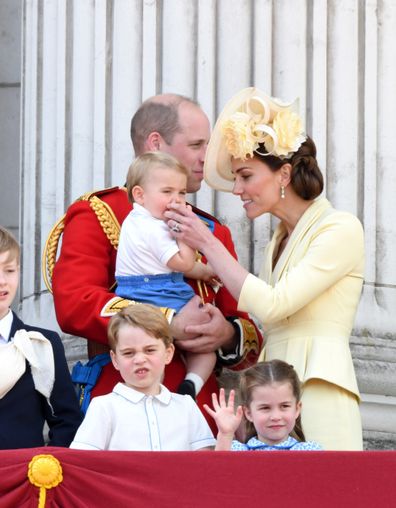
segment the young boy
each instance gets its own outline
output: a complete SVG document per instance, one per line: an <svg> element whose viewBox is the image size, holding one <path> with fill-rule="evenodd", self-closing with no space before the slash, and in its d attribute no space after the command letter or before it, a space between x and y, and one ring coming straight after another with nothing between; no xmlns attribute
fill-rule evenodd
<svg viewBox="0 0 396 508"><path fill-rule="evenodd" d="M69 373L62 343L58 334L52 331L26 325L9 308L15 296L19 281L19 264L20 248L14 237L5 229L0 226L0 449L9 449L39 447L44 446L43 428L46 421L49 428L49 446L69 446L81 421L81 416L76 395Z"/></svg>
<svg viewBox="0 0 396 508"><path fill-rule="evenodd" d="M196 252L185 244L173 238L164 219L168 204L172 202L185 203L188 170L172 156L161 152L147 152L136 159L129 169L127 177L128 200L133 204L133 208L122 224L116 262L117 295L144 303L152 304L161 307L170 307L178 311L196 294L184 279L183 275L193 279L202 280L201 287L207 282L218 286L219 282L215 279L213 271L209 265L196 261ZM196 353L184 352L183 357L185 361L187 374L177 391L182 394L190 394L194 399L213 371L216 361L215 353Z"/></svg>
<svg viewBox="0 0 396 508"><path fill-rule="evenodd" d="M168 322L159 309L149 304L138 304L127 307L111 318L108 329L108 335L111 358L114 366L120 373L125 382L115 385L112 393L94 398L88 408L85 418L76 435L70 448L94 450L140 450L167 451L208 449L214 446L215 440L209 426L196 404L190 396L170 392L161 382L164 376L165 366L171 362L174 352L174 348Z"/></svg>

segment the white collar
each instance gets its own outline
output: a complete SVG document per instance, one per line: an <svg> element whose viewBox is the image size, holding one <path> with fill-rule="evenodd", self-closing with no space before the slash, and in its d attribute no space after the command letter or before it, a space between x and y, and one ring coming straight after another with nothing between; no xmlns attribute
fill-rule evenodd
<svg viewBox="0 0 396 508"><path fill-rule="evenodd" d="M135 202L133 205L133 211L135 215L145 216L152 217L152 214L146 208L139 204Z"/></svg>
<svg viewBox="0 0 396 508"><path fill-rule="evenodd" d="M133 205L133 209L131 213L135 216L142 217L148 217L155 221L165 222L163 220L153 216L150 211L141 205L137 204L139 203L134 203Z"/></svg>
<svg viewBox="0 0 396 508"><path fill-rule="evenodd" d="M9 311L0 321L0 335L4 338L0 339L0 343L7 343L10 337L10 335L13 319L13 314L11 310L9 310Z"/></svg>
<svg viewBox="0 0 396 508"><path fill-rule="evenodd" d="M113 392L136 404L146 397L149 398L149 397L157 399L160 402L166 405L168 405L171 399L172 394L165 386L161 384L160 387L161 389L159 394L152 396L148 396L141 392L125 385L125 384L120 382L113 388Z"/></svg>

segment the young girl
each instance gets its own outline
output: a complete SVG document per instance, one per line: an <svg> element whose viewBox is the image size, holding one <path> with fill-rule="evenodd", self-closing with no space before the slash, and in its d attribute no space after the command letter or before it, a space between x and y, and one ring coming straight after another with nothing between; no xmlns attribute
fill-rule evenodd
<svg viewBox="0 0 396 508"><path fill-rule="evenodd" d="M305 442L300 420L301 403L300 384L297 374L292 366L280 360L274 360L267 362L262 362L242 372L240 382L240 395L242 406L238 406L234 414L234 390L231 390L227 403L224 388L220 390L219 401L216 394L212 394L213 410L206 405L205 409L214 419L218 427L216 450L252 450L256 451L267 450L322 450L321 446L313 441ZM246 443L234 440L234 435L244 417L245 421Z"/></svg>
<svg viewBox="0 0 396 508"><path fill-rule="evenodd" d="M147 152L136 159L129 169L127 177L127 189L129 201L133 204L133 208L122 224L116 260L117 295L144 303L150 303L159 307L171 307L178 312L195 294L190 285L184 280L184 276L213 284L217 283L214 272L209 265L196 261L196 251L170 235L169 229L164 221L164 214L170 201L186 204L188 170L172 156L161 152ZM183 356L185 360L187 374L178 389L179 393L191 395L194 399L213 371L216 361L216 353L194 353L186 352Z"/></svg>

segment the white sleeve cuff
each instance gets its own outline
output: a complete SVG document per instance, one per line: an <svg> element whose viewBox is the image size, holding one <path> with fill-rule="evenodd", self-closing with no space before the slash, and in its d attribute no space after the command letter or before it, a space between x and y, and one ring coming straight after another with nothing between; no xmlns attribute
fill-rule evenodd
<svg viewBox="0 0 396 508"><path fill-rule="evenodd" d="M221 347L217 351L220 358L225 361L231 361L243 356L244 350L244 331L239 319L234 319L231 324L233 325L237 325L239 328L240 333L239 336L240 336L239 343L236 345L235 352L226 354L225 355Z"/></svg>

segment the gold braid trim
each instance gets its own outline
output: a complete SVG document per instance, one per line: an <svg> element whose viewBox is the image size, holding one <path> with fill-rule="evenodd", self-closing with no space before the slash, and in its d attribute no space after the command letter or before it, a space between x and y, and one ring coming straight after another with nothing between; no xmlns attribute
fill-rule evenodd
<svg viewBox="0 0 396 508"><path fill-rule="evenodd" d="M102 317L110 317L116 314L125 308L131 305L140 305L141 302L126 299L122 297L116 296L105 303L105 304L101 310L100 315ZM170 323L175 313L175 309L164 307L159 307L160 310L164 315L168 321Z"/></svg>
<svg viewBox="0 0 396 508"><path fill-rule="evenodd" d="M96 215L99 222L105 234L113 247L117 249L118 247L120 231L120 225L114 213L108 204L99 199L97 196L92 196L89 200L90 206Z"/></svg>
<svg viewBox="0 0 396 508"><path fill-rule="evenodd" d="M88 192L74 201L88 201L109 241L116 250L118 245L120 230L120 225L114 213L108 205L96 196L97 191ZM54 267L56 262L59 243L60 238L64 230L66 213L56 223L48 234L43 251L41 263L44 282L49 292L52 293L52 279Z"/></svg>
<svg viewBox="0 0 396 508"><path fill-rule="evenodd" d="M64 229L65 215L63 215L56 223L51 230L46 240L43 252L41 261L43 278L46 286L50 293L52 293L52 277L56 259L59 241L59 239Z"/></svg>

